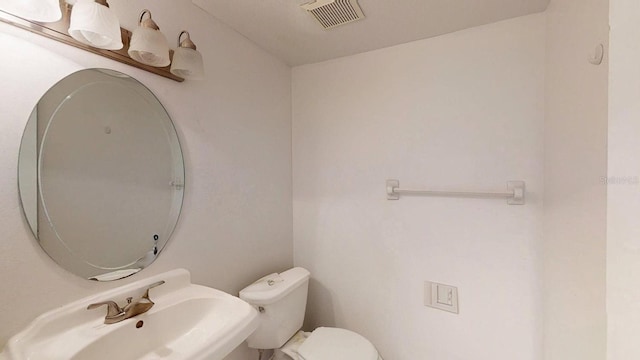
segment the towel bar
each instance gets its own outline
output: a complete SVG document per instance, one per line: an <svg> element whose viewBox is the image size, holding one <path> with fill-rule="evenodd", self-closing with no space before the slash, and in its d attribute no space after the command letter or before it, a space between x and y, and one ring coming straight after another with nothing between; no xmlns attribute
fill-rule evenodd
<svg viewBox="0 0 640 360"><path fill-rule="evenodd" d="M482 198L506 198L509 205L521 205L525 204L525 181L507 181L507 192L486 192L464 191L443 191L425 190L403 189L399 187L399 180L393 179L389 179L386 182L387 200L398 200L401 195L435 196L446 197L459 197Z"/></svg>

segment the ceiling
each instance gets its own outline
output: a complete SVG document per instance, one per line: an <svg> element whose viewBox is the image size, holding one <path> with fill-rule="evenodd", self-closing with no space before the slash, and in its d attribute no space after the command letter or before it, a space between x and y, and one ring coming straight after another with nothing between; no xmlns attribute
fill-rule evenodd
<svg viewBox="0 0 640 360"><path fill-rule="evenodd" d="M365 19L328 30L324 30L314 18L298 6L311 0L191 0L198 6L288 64L293 66L317 62L391 46L519 16L544 11L550 0L358 0L366 17Z"/></svg>

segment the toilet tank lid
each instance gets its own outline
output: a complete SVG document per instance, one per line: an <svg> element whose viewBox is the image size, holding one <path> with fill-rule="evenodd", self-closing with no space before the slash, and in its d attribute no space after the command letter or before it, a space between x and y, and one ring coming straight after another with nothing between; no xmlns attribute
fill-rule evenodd
<svg viewBox="0 0 640 360"><path fill-rule="evenodd" d="M267 305L279 300L285 296L309 279L310 275L309 271L300 267L295 267L279 274L275 273L270 274L258 280L240 291L239 297L251 304L260 305Z"/></svg>

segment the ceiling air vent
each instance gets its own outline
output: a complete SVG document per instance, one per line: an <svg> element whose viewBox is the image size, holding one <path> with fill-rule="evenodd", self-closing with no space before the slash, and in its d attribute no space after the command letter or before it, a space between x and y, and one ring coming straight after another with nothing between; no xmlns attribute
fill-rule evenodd
<svg viewBox="0 0 640 360"><path fill-rule="evenodd" d="M356 0L317 0L300 6L315 17L318 22L326 29L335 27L362 19L365 17Z"/></svg>

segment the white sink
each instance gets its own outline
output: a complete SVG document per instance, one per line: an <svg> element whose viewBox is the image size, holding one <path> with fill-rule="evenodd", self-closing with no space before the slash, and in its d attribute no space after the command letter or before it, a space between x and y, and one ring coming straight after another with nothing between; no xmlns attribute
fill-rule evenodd
<svg viewBox="0 0 640 360"><path fill-rule="evenodd" d="M112 359L168 359L183 360L196 359L221 360L258 328L258 314L254 308L239 298L218 290L198 285L191 284L189 271L178 269L142 280L83 299L39 316L24 330L11 338L0 356L1 360L32 360L89 359L93 360ZM127 297L139 298L149 285L162 279L166 283L150 290L150 299L156 303L148 312L114 324L107 325L103 323L107 307L87 311L88 304L109 300L113 300L123 306Z"/></svg>

